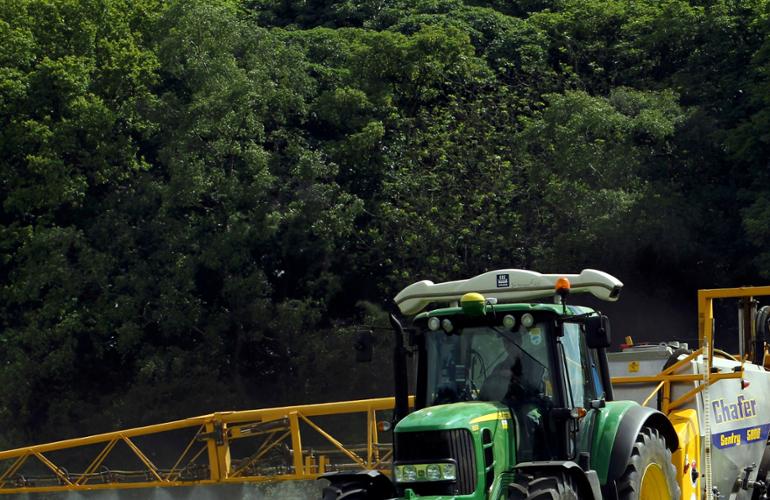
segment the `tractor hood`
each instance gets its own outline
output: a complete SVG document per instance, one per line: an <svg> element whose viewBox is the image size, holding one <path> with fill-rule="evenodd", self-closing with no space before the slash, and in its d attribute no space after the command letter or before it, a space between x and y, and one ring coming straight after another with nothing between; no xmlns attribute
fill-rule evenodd
<svg viewBox="0 0 770 500"><path fill-rule="evenodd" d="M505 421L504 427L508 426L511 416L508 407L499 403L489 402L460 402L449 404L433 406L419 410L408 415L397 424L394 432L409 432L434 430L467 429L475 433L479 430L479 423L493 424L498 421Z"/></svg>
<svg viewBox="0 0 770 500"><path fill-rule="evenodd" d="M504 472L515 463L514 425L509 408L501 403L473 401L453 403L428 407L409 414L396 425L394 436L395 457L394 464L394 475L399 491L407 498L424 498L434 500L461 499L465 500L486 498L491 491L489 498L500 498L507 487L502 480ZM398 479L404 475L409 464L421 464L442 463L452 459L456 465L456 481L450 483L410 482ZM400 474L399 467L403 467Z"/></svg>

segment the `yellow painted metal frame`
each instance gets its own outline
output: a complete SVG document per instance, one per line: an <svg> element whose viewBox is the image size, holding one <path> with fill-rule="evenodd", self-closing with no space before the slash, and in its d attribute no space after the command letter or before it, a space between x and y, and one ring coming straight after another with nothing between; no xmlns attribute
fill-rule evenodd
<svg viewBox="0 0 770 500"><path fill-rule="evenodd" d="M334 466L331 455L346 461L342 466L337 459L336 467L379 469L387 472L393 451L379 440L377 413L393 410L395 402L393 397L373 399L216 413L160 424L21 448L0 452L0 462L7 465L0 477L0 494L173 486L189 486L199 484L230 483L314 479ZM179 455L170 469L160 469L135 442L135 438L183 429L195 430L195 434ZM361 414L366 415L366 429L361 429L365 446L346 445L314 421L314 417ZM120 442L124 443L144 466L139 480L121 482L115 477L108 477L96 472L105 462ZM82 473L71 475L63 465L55 463L47 454L100 444L104 445ZM267 475L252 474L253 467L273 449L289 441L293 461L287 472ZM34 485L19 480L18 474L32 456L52 472L51 480L59 484ZM254 453L233 468L230 444L232 440L260 437L264 440ZM333 447L327 451L314 453L302 447L302 426L315 432ZM203 455L208 476L203 479L185 480L182 476L186 468L197 463Z"/></svg>
<svg viewBox="0 0 770 500"><path fill-rule="evenodd" d="M748 287L717 289L704 289L698 291L698 297L699 345L703 347L705 340L710 347L710 356L713 352L712 326L714 317L713 314L713 299L736 298L748 298L762 296L770 296L770 286L761 286L759 287Z"/></svg>
<svg viewBox="0 0 770 500"><path fill-rule="evenodd" d="M701 447L701 437L698 414L694 409L672 410L668 417L673 425L679 441L679 448L673 452L672 460L677 470L677 477L681 478L679 482L681 489L681 499L700 499L702 492L701 483L702 475L698 475L694 482L691 475L693 466L697 470L702 470L700 453Z"/></svg>
<svg viewBox="0 0 770 500"><path fill-rule="evenodd" d="M748 298L762 296L770 296L770 285L759 287L748 287L717 289L704 289L698 291L698 318L699 348L660 373L652 376L629 376L612 378L612 384L619 384L659 383L644 402L645 406L661 389L663 393L661 409L665 414L677 409L691 400L708 385L723 379L739 379L743 377L743 370L729 373L712 373L708 378L708 384L699 384L674 401L670 401L671 383L684 382L704 381L704 376L693 374L679 375L675 373L698 356L705 355L712 360L714 353L713 322L713 300L731 298Z"/></svg>

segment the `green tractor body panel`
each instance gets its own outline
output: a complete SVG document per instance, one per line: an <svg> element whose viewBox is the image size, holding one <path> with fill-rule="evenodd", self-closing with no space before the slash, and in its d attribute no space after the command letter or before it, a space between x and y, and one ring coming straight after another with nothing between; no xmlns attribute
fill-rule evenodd
<svg viewBox="0 0 770 500"><path fill-rule="evenodd" d="M624 416L631 408L640 406L635 401L614 401L606 403L606 407L598 411L594 420L592 432L582 432L580 448L591 452L591 468L596 470L600 483L606 484L611 456L609 450L613 449L619 426ZM590 445L586 442L592 434L594 436Z"/></svg>
<svg viewBox="0 0 770 500"><path fill-rule="evenodd" d="M494 402L486 402L477 401L473 402L463 402L433 406L425 408L410 414L399 422L395 429L396 432L407 432L464 428L472 431L473 424L492 419L496 421L502 413L509 414L508 408L504 405Z"/></svg>
<svg viewBox="0 0 770 500"><path fill-rule="evenodd" d="M513 468L516 464L515 435L509 407L493 402L463 402L430 407L411 413L396 426L395 433L421 432L437 430L466 429L472 433L476 459L477 490L471 495L445 496L419 496L408 492L404 498L416 498L436 500L492 499L505 498L507 484L513 479ZM613 449L618 429L623 418L630 409L640 405L632 401L606 402L606 407L595 412L595 418L585 420L589 427L581 429L579 449L591 451L591 468L596 470L601 484L606 484L611 454L606 451ZM489 474L482 460L484 456L482 437L483 429L488 429L493 438L494 474ZM493 477L491 487L487 489L488 480Z"/></svg>
<svg viewBox="0 0 770 500"><path fill-rule="evenodd" d="M405 492L404 498L416 498L436 500L455 500L498 498L502 497L506 487L506 479L515 464L515 434L512 429L514 425L508 406L495 402L461 402L429 407L413 412L400 421L394 431L400 435L435 431L465 429L471 433L474 448L476 487L472 494L452 496L441 495L437 496L416 495L410 491Z"/></svg>
<svg viewBox="0 0 770 500"><path fill-rule="evenodd" d="M564 311L563 306L555 304L527 303L515 303L511 304L499 304L495 305L487 304L485 307L485 313L494 313L540 311L544 311L551 312L557 315L563 315ZM448 307L436 309L421 313L414 318L415 322L436 316L444 317L464 314L463 307ZM567 309L568 314L582 314L594 311L590 308L579 306L568 306Z"/></svg>

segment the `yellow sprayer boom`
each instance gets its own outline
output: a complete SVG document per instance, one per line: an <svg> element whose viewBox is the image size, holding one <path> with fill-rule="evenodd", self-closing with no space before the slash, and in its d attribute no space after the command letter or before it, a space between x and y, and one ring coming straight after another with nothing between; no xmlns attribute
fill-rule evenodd
<svg viewBox="0 0 770 500"><path fill-rule="evenodd" d="M392 452L390 441L382 442L378 430L378 420L387 421L394 405L394 397L216 413L181 420L0 452L0 494L130 488L316 479L322 473L335 470L388 469Z"/></svg>

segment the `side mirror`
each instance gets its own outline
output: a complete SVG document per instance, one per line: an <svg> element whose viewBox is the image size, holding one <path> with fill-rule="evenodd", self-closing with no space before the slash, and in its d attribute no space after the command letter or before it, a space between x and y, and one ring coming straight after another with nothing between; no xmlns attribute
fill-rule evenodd
<svg viewBox="0 0 770 500"><path fill-rule="evenodd" d="M754 349L754 362L761 366L765 366L765 356L766 346L770 341L770 306L762 306L757 312L756 319L756 335Z"/></svg>
<svg viewBox="0 0 770 500"><path fill-rule="evenodd" d="M756 317L756 325L757 337L765 341L770 341L770 306L762 306L758 311Z"/></svg>
<svg viewBox="0 0 770 500"><path fill-rule="evenodd" d="M406 350L404 347L404 328L394 314L389 315L390 322L394 335L393 365L394 373L395 403L392 420L393 426L397 423L409 413L408 388L408 375L406 365Z"/></svg>
<svg viewBox="0 0 770 500"><path fill-rule="evenodd" d="M373 355L373 332L370 330L361 330L356 332L356 340L354 344L354 348L356 351L356 362L371 362Z"/></svg>
<svg viewBox="0 0 770 500"><path fill-rule="evenodd" d="M586 341L589 348L607 348L611 346L611 335L609 318L604 315L594 315L586 318L585 323Z"/></svg>

